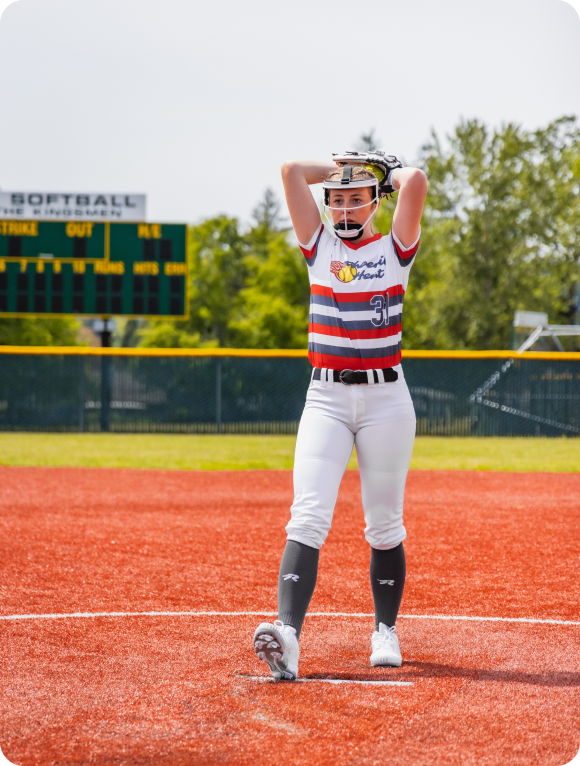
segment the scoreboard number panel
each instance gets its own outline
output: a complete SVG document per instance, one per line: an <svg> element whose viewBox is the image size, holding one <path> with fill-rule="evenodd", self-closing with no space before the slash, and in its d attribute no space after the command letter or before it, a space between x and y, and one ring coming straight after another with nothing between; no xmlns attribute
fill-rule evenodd
<svg viewBox="0 0 580 766"><path fill-rule="evenodd" d="M134 223L77 221L58 222L46 221L0 220L0 317L52 316L78 315L186 319L188 311L187 288L187 226L182 224Z"/></svg>

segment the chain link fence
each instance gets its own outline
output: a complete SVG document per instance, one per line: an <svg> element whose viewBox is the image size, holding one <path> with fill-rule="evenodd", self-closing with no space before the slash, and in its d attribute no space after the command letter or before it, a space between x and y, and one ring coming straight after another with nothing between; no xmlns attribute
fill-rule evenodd
<svg viewBox="0 0 580 766"><path fill-rule="evenodd" d="M297 429L312 371L306 357L104 355L1 353L0 358L0 431L219 433L266 433L293 434ZM580 355L546 355L549 359L511 358L415 358L409 351L402 362L417 414L418 435L479 436L580 436Z"/></svg>

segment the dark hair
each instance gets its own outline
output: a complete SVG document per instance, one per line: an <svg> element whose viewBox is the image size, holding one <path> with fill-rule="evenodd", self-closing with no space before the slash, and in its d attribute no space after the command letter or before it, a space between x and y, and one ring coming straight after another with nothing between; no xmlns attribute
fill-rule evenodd
<svg viewBox="0 0 580 766"><path fill-rule="evenodd" d="M363 165L354 165L351 176L352 180L376 180L377 176ZM333 181L331 180L339 181L342 179L343 169L338 167L329 173L326 180Z"/></svg>

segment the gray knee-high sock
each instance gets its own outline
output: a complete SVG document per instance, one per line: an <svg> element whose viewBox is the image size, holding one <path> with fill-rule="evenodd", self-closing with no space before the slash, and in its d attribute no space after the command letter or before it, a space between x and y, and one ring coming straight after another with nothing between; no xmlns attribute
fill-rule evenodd
<svg viewBox="0 0 580 766"><path fill-rule="evenodd" d="M403 545L401 542L397 547L387 550L380 550L371 548L370 577L375 609L375 622L377 631L380 622L389 627L394 627L402 598L406 573L406 565Z"/></svg>
<svg viewBox="0 0 580 766"><path fill-rule="evenodd" d="M280 567L278 586L278 619L296 629L296 635L299 637L304 619L316 584L319 556L319 550L294 541L287 541Z"/></svg>

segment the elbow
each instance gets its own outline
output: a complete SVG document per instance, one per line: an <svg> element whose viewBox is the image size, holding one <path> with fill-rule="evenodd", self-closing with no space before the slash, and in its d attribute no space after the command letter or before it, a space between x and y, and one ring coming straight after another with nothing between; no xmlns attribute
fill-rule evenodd
<svg viewBox="0 0 580 766"><path fill-rule="evenodd" d="M413 168L413 170L409 177L408 181L409 185L414 187L417 191L421 191L427 194L427 190L429 186L427 181L427 177L423 171L418 168Z"/></svg>
<svg viewBox="0 0 580 766"><path fill-rule="evenodd" d="M421 169L413 168L407 180L407 185L416 193L426 196L428 189L428 183L426 174Z"/></svg>
<svg viewBox="0 0 580 766"><path fill-rule="evenodd" d="M415 171L415 175L417 187L420 189L423 194L427 195L427 191L429 188L429 181L427 181L427 177L423 171L418 168Z"/></svg>
<svg viewBox="0 0 580 766"><path fill-rule="evenodd" d="M287 160L282 163L281 170L282 179L285 180L290 176L296 167L297 163L293 160Z"/></svg>

